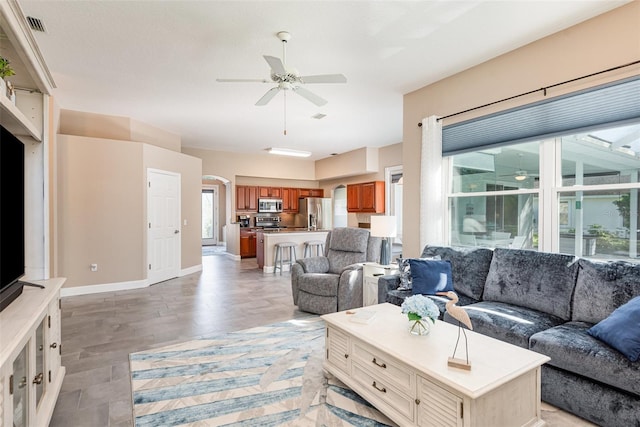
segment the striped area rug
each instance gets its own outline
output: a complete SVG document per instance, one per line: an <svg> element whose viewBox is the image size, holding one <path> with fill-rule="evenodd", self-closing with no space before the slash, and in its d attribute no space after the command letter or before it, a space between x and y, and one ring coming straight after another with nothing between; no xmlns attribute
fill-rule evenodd
<svg viewBox="0 0 640 427"><path fill-rule="evenodd" d="M206 338L152 350L130 354L130 362L135 426L150 426L337 426L382 426L394 424L378 411L343 384L322 370L324 347L324 323L319 317L284 322Z"/></svg>

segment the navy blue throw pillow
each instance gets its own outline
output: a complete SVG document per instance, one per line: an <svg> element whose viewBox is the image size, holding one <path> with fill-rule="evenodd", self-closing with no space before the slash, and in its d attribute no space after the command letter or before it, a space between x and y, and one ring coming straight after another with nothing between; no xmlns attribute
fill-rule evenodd
<svg viewBox="0 0 640 427"><path fill-rule="evenodd" d="M447 260L409 259L412 282L412 294L434 295L438 292L453 291L451 263Z"/></svg>
<svg viewBox="0 0 640 427"><path fill-rule="evenodd" d="M640 358L640 296L638 296L618 308L606 318L601 321L587 331L591 335L619 351L628 358L631 362L637 362Z"/></svg>

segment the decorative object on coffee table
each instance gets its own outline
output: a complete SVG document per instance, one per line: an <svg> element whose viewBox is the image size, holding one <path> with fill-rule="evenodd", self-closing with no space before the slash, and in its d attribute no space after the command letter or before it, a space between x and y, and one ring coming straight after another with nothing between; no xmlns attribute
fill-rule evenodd
<svg viewBox="0 0 640 427"><path fill-rule="evenodd" d="M408 315L410 326L409 333L416 335L426 335L429 333L431 325L427 320L429 320L434 324L439 314L439 311L435 303L423 295L417 294L405 299L401 307L403 313Z"/></svg>
<svg viewBox="0 0 640 427"><path fill-rule="evenodd" d="M449 315L458 321L458 336L452 357L448 358L448 365L454 367L469 370L471 369L471 365L469 361L468 352L468 342L466 333L460 324L464 324L469 330L473 330L472 324L470 319L464 308L455 305L458 301L458 297L456 293L451 291L446 292L440 292L436 294L447 297L451 300L446 303L446 310ZM465 341L465 346L466 360L455 358L455 355L458 347L460 336L460 331L462 331Z"/></svg>

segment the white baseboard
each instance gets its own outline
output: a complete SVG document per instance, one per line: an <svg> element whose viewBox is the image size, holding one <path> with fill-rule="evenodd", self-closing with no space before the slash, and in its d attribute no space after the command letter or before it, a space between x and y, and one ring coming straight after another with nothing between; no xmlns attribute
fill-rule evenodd
<svg viewBox="0 0 640 427"><path fill-rule="evenodd" d="M150 286L151 284L147 278L143 280L133 281L112 283L81 286L65 288L61 288L61 297L66 297L91 294L107 292L113 292L117 291L138 289ZM178 278L179 277L198 272L202 270L202 264L197 265L180 270Z"/></svg>
<svg viewBox="0 0 640 427"><path fill-rule="evenodd" d="M225 253L226 256L231 258L233 260L237 261L241 261L241 257L240 255L236 255L226 252L228 253Z"/></svg>
<svg viewBox="0 0 640 427"><path fill-rule="evenodd" d="M201 264L183 269L180 271L179 276L180 277L190 274L196 273L197 272L202 271L202 264Z"/></svg>
<svg viewBox="0 0 640 427"><path fill-rule="evenodd" d="M89 285L65 288L64 286L61 290L61 297L65 297L83 295L106 292L110 292L143 288L150 286L147 279L134 281L121 282L105 284Z"/></svg>

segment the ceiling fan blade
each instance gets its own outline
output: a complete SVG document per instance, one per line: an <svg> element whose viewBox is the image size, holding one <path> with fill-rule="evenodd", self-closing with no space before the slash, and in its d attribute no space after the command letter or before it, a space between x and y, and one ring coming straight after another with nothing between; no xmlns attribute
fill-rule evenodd
<svg viewBox="0 0 640 427"><path fill-rule="evenodd" d="M265 55L263 56L268 63L270 67L273 74L281 75L285 75L287 74L283 64L280 58Z"/></svg>
<svg viewBox="0 0 640 427"><path fill-rule="evenodd" d="M272 98L280 91L280 87L274 87L265 93L265 95L257 101L255 105L258 106L263 106L269 103Z"/></svg>
<svg viewBox="0 0 640 427"><path fill-rule="evenodd" d="M304 88L300 87L293 87L292 90L301 96L318 106L322 106L326 104L327 102L328 101L319 96Z"/></svg>
<svg viewBox="0 0 640 427"><path fill-rule="evenodd" d="M221 82L225 83L230 82L251 82L268 83L272 83L272 81L264 79L216 79L217 82Z"/></svg>
<svg viewBox="0 0 640 427"><path fill-rule="evenodd" d="M301 76L300 79L303 83L346 83L347 81L346 77L341 74L329 74L327 75L321 75Z"/></svg>

